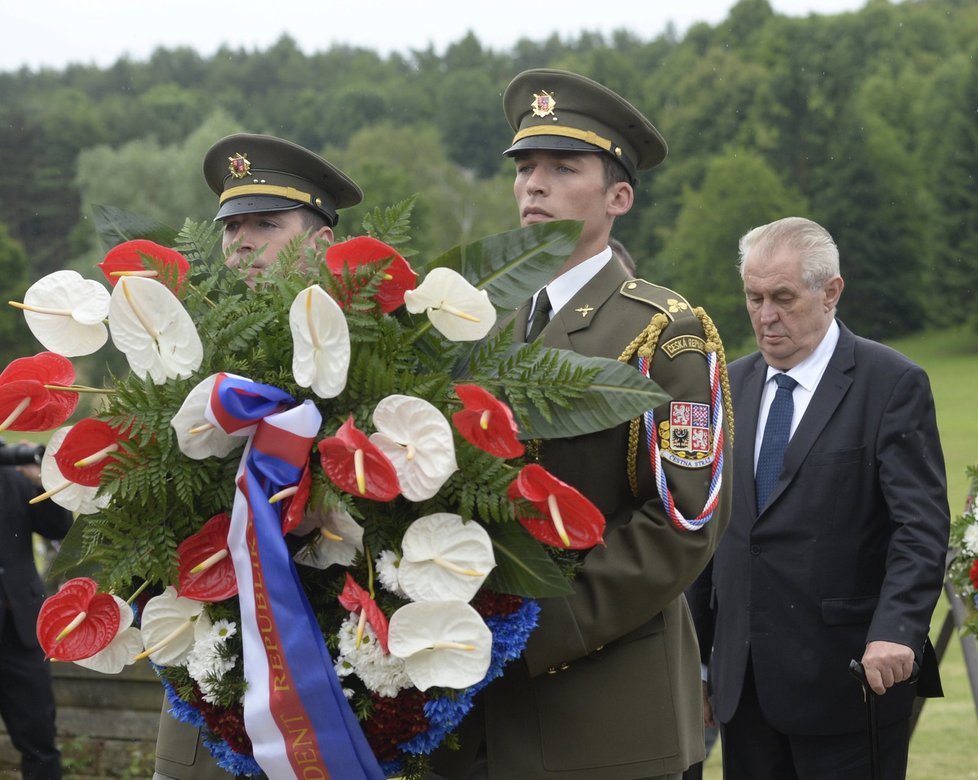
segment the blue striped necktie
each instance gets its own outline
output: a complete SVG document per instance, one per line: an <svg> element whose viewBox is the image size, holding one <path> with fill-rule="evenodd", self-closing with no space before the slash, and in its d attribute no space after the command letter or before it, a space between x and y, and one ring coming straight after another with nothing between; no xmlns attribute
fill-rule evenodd
<svg viewBox="0 0 978 780"><path fill-rule="evenodd" d="M763 509L779 478L782 468L785 450L788 443L794 409L792 393L797 381L786 374L782 373L774 376L778 387L766 422L756 469L755 484L758 514Z"/></svg>

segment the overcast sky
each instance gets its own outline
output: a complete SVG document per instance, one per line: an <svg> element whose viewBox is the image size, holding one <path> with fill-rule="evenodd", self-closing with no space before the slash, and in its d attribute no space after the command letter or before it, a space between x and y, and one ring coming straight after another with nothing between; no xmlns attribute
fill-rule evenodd
<svg viewBox="0 0 978 780"><path fill-rule="evenodd" d="M522 37L541 41L554 32L566 37L585 31L609 32L625 28L644 40L654 38L672 21L680 35L698 20L714 24L724 19L736 0L628 0L619 4L590 0L549 0L545 2L487 0L483 2L430 0L294 0L258 3L247 0L0 0L0 71L47 67L59 69L70 63L110 65L123 55L142 62L158 47L188 46L208 57L224 43L233 48L264 49L287 32L307 55L339 43L365 47L384 54L426 49L430 43L438 53L471 30L487 48L507 49ZM838 13L862 8L867 0L769 0L776 12L796 16Z"/></svg>

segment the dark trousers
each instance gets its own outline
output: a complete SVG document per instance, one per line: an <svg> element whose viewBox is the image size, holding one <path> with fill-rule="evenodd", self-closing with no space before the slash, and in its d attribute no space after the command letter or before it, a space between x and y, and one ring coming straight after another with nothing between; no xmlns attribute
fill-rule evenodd
<svg viewBox="0 0 978 780"><path fill-rule="evenodd" d="M55 744L55 704L49 668L39 648L28 648L21 643L12 621L7 619L0 633L0 712L14 746L22 755L21 767L24 780L61 780L60 753Z"/></svg>
<svg viewBox="0 0 978 780"><path fill-rule="evenodd" d="M856 732L819 736L785 734L774 729L765 718L758 701L752 663L749 662L740 703L731 721L721 725L724 780L867 780L871 777L869 729ZM879 737L882 777L886 780L905 780L909 737L909 722L905 720L879 729Z"/></svg>

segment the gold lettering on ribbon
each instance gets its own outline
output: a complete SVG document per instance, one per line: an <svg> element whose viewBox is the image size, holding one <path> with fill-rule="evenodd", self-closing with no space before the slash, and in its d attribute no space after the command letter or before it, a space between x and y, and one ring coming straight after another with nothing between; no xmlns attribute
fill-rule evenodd
<svg viewBox="0 0 978 780"><path fill-rule="evenodd" d="M282 651L276 640L275 626L265 589L263 575L258 555L257 542L253 529L248 529L248 546L252 570L257 625L272 673L270 677L271 690L276 694L292 691ZM273 709L273 716L285 733L290 762L304 780L330 780L330 774L325 770L322 757L312 731L312 725L305 713L288 715Z"/></svg>

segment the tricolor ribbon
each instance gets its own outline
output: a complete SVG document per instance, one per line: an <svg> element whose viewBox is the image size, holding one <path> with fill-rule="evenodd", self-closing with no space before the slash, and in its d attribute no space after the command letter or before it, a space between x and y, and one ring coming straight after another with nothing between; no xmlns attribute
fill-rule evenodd
<svg viewBox="0 0 978 780"><path fill-rule="evenodd" d="M709 492L702 511L694 518L686 518L677 506L661 462L658 432L653 411L649 410L643 415L651 469L655 477L657 489L666 512L676 528L682 531L696 531L711 520L719 503L723 474L724 454L723 405L720 363L715 352L710 352L707 357L711 390L711 405L710 423L713 440L711 454L711 475ZM650 376L651 361L647 358L639 358L639 369L646 377Z"/></svg>
<svg viewBox="0 0 978 780"><path fill-rule="evenodd" d="M239 466L228 541L238 584L245 679L249 681L244 702L245 728L252 742L254 758L268 777L346 780L381 780L384 776L343 693L319 627L300 582L282 533L281 504L269 504L269 497L300 480L322 417L311 400L296 406L293 398L279 389L222 373L215 383L206 417L229 434L251 436Z"/></svg>

